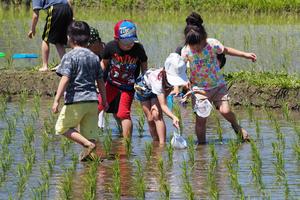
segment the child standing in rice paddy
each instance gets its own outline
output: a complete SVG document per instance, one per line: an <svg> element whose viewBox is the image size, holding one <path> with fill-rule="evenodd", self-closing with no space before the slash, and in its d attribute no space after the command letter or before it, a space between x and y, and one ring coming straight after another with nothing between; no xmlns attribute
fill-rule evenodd
<svg viewBox="0 0 300 200"><path fill-rule="evenodd" d="M68 28L68 36L70 45L73 49L64 56L59 67L56 72L61 78L52 107L52 112L57 113L60 99L64 94L65 103L59 115L55 128L57 134L61 134L73 141L82 145L84 149L80 156L80 160L83 161L87 159L92 151L95 149L95 145L93 141L95 141L97 136L97 110L98 100L96 86L95 82L97 82L97 86L102 99L104 109L107 109L105 88L103 78L103 74L98 57L91 51L87 47L88 42L90 35L90 29L87 23L80 21L73 21Z"/></svg>
<svg viewBox="0 0 300 200"><path fill-rule="evenodd" d="M118 120L120 120L122 128L122 135L126 138L130 138L132 133L131 106L134 96L134 83L141 70L144 73L147 69L147 59L148 59L142 44L138 42L135 24L130 20L121 20L114 26L114 40L110 42L106 45L101 63L101 66L104 72L108 68L108 75L106 85L106 93L110 95L107 98L107 102L110 103L117 98L120 93L120 101L118 105L118 110L116 114ZM99 111L103 110L103 108L100 104ZM99 99L100 103L101 99Z"/></svg>
<svg viewBox="0 0 300 200"><path fill-rule="evenodd" d="M61 59L65 53L65 47L63 46L67 44L67 28L73 19L73 12L71 6L71 0L33 0L32 3L33 8L32 23L30 31L29 30L28 35L29 39L34 37L36 32L36 27L39 17L39 10L47 10L47 16L43 34L42 37L42 43L41 47L42 51L42 66L38 71L48 71L48 64L50 49L49 42L55 45Z"/></svg>
<svg viewBox="0 0 300 200"><path fill-rule="evenodd" d="M246 130L239 125L236 118L229 105L229 98L225 80L220 68L220 64L217 59L217 55L224 53L232 56L236 56L256 61L256 54L241 51L228 47L223 46L217 39L207 38L207 34L201 20L197 25L191 24L187 24L184 31L185 37L185 45L181 51L181 55L189 62L190 68L190 88L193 90L204 90L206 95L200 94L196 94L196 99L207 99L214 104L224 118L231 123L232 127L236 133L240 135L243 141L249 140L249 136ZM206 125L207 117L201 117L196 114L196 120L195 129L198 141L200 144L206 142ZM193 101L193 106L195 106L195 95Z"/></svg>
<svg viewBox="0 0 300 200"><path fill-rule="evenodd" d="M147 118L148 123L149 127L150 133L154 141L158 141L162 144L164 144L166 139L166 126L162 115L162 111L173 120L173 125L179 129L179 120L169 109L167 105L166 98L173 89L175 85L176 86L186 85L188 81L186 70L186 64L181 56L176 53L171 53L168 57L165 62L164 68L156 69L150 69L146 71L143 75L138 78L137 83L135 87L136 92L135 97L141 104L144 112Z"/></svg>

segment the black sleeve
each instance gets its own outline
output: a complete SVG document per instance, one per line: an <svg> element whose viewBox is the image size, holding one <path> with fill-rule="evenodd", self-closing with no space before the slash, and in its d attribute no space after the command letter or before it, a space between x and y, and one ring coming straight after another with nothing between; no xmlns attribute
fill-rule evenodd
<svg viewBox="0 0 300 200"><path fill-rule="evenodd" d="M102 56L101 54L102 59L110 59L111 57L114 46L114 41L112 41L108 43L107 44L104 49L103 52Z"/></svg>
<svg viewBox="0 0 300 200"><path fill-rule="evenodd" d="M181 51L183 47L184 46L178 46L175 51L175 53L179 54L180 55L181 55Z"/></svg>

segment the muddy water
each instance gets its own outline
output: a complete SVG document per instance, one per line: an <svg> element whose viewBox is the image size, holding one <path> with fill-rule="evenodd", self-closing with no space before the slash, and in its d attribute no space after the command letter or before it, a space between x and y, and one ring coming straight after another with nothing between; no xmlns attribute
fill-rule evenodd
<svg viewBox="0 0 300 200"><path fill-rule="evenodd" d="M146 124L143 138L138 137L137 128L134 129L132 142L133 146L132 155L128 158L114 121L110 116L110 125L113 136L113 148L111 153L120 155L121 194L123 199L135 199L134 175L136 174L135 159L141 160L144 171L146 187L146 199L160 199L161 195L159 181L158 158L163 157L167 180L171 191L171 199L185 199L182 183L182 164L184 160L188 160L187 150L175 150L173 156L173 165L168 164L168 158L165 148L153 143L153 152L151 160L147 161L145 155L145 142L152 142ZM195 150L195 163L189 177L196 199L209 199L208 178L207 180L208 169L211 158L209 151L209 144L214 144L218 157L216 172L216 182L220 199L232 199L236 197L234 191L230 185L230 179L226 165L226 161L230 160L229 145L229 140L236 140L236 136L228 123L221 117L217 115L221 121L221 125L223 132L223 140L219 140L216 130L216 121L211 115L208 121L207 134L208 144L198 146ZM65 169L72 165L72 155L80 153L81 149L79 145L72 143L64 156L61 146L62 140L57 136L48 136L52 138L49 145L49 150L43 155L42 150L42 119L49 116L48 112L51 102L50 100L43 100L40 119L34 120L35 128L35 139L33 144L36 154L36 159L25 188L22 199L31 199L35 196L32 190L38 186L42 176L40 170L42 166L47 166L47 161L55 155L56 159L53 173L50 177L49 193L44 194L45 199L60 199L61 184L65 173ZM274 164L277 160L273 154L272 142L278 142L276 133L266 112L262 110L254 110L252 116L260 122L260 136L257 135L255 122L246 110L241 108L234 108L239 119L244 128L248 130L252 138L254 138L261 155L262 165L262 180L265 186L265 193L272 199L285 199L284 183L276 181L277 177ZM291 120L299 121L299 113L291 113L290 120L286 120L281 111L271 111L273 117L277 119L284 137L285 145L284 154L285 168L289 193L289 199L298 198L300 194L300 172L299 163L292 147L296 140L296 135ZM30 115L33 102L29 101L26 105L27 109L23 117L19 116L17 122L16 134L13 138L9 148L13 161L12 166L5 179L0 186L0 199L6 199L11 194L13 199L17 198L18 183L17 166L25 162L22 147L24 140L24 126L32 121ZM247 198L254 199L262 199L261 194L255 185L252 177L250 167L253 163L251 157L251 144L244 143L239 146L238 155L238 179ZM98 168L97 177L97 192L96 199L113 199L111 187L113 181L112 174L112 166L114 159L105 158ZM89 169L89 163L78 163L73 175L72 190L72 199L83 199L83 193L86 188L84 179ZM193 115L190 109L182 108L182 116L184 123L184 136L193 135ZM14 116L18 111L18 102L14 101L8 104L6 116ZM167 123L168 137L169 142L173 129L170 120L165 118ZM3 140L3 132L7 125L5 121L1 120L0 125L0 139ZM134 128L137 121L137 116L133 114ZM104 150L100 141L98 153ZM136 105L134 104L133 111Z"/></svg>

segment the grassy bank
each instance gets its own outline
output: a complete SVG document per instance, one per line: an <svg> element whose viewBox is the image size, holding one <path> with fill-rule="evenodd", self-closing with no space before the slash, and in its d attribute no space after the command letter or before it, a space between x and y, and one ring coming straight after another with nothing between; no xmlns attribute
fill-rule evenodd
<svg viewBox="0 0 300 200"><path fill-rule="evenodd" d="M300 9L300 0L191 0L187 1L183 0L162 0L164 1L156 0L94 0L73 0L74 4L79 7L84 7L89 6L96 7L117 8L127 10L167 10L180 11L191 10L204 11L211 10L215 12L219 10L222 11L235 11L260 12L294 12L299 13ZM24 4L29 5L31 1L27 0L1 0L2 3L11 4Z"/></svg>

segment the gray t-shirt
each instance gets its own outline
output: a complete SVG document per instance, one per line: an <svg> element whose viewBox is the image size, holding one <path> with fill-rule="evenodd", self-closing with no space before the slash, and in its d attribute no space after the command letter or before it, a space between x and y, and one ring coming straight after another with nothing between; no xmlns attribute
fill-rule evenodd
<svg viewBox="0 0 300 200"><path fill-rule="evenodd" d="M98 101L95 81L103 78L103 72L100 66L100 62L98 56L93 53L89 49L81 47L76 47L63 56L60 67L56 71L58 75L62 76L66 76L70 78L69 82L64 95L65 97L65 104L70 104L78 102L94 101Z"/></svg>
<svg viewBox="0 0 300 200"><path fill-rule="evenodd" d="M56 4L66 4L69 2L66 0L33 0L32 2L33 10L47 9L48 8L51 6L55 5Z"/></svg>

